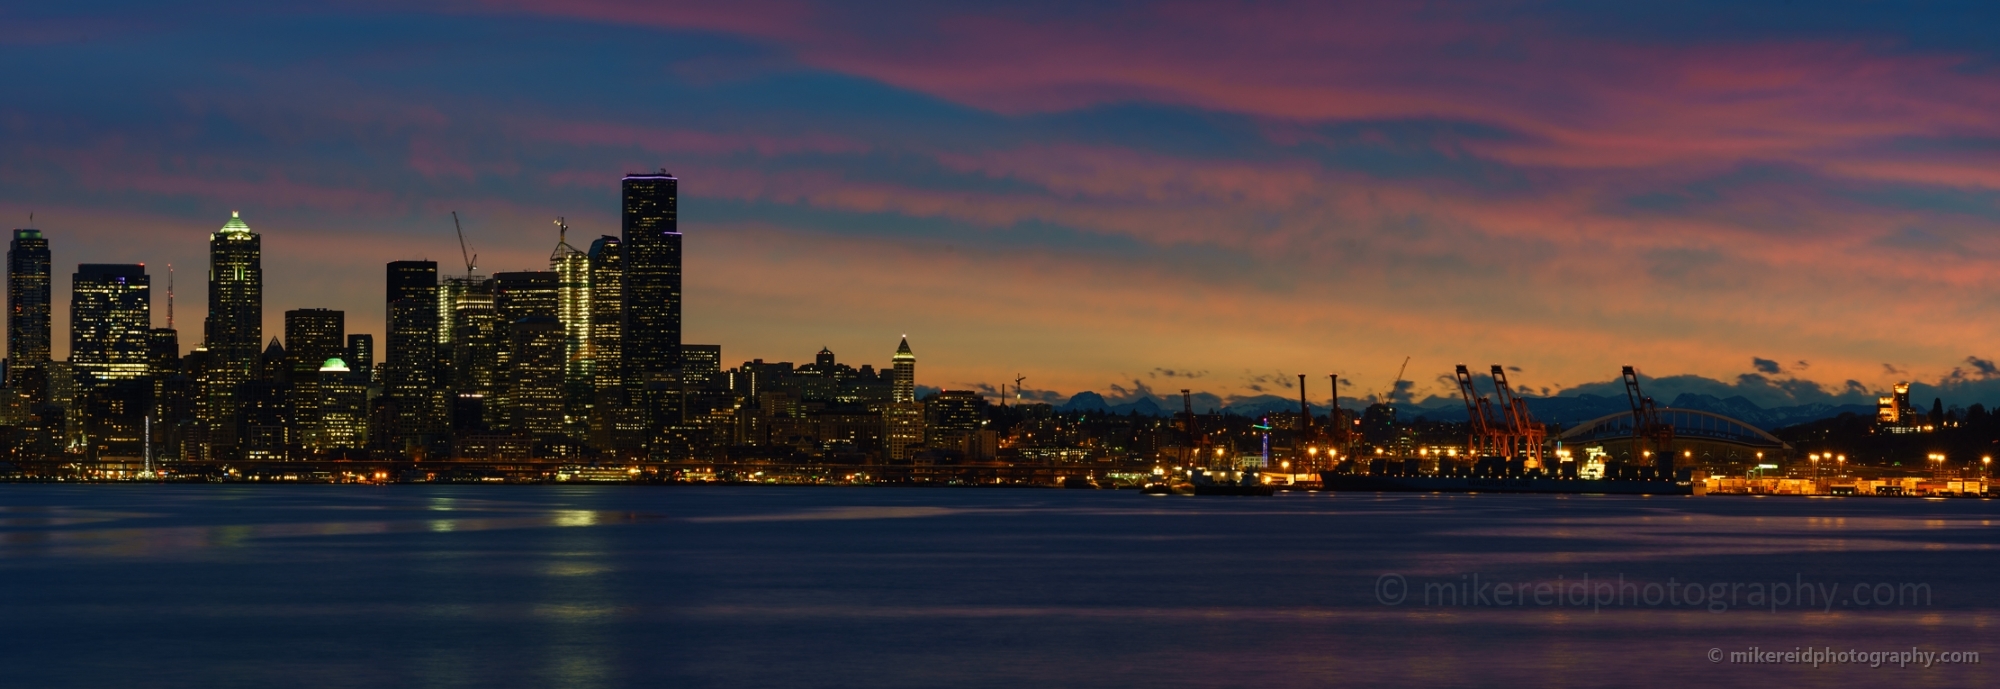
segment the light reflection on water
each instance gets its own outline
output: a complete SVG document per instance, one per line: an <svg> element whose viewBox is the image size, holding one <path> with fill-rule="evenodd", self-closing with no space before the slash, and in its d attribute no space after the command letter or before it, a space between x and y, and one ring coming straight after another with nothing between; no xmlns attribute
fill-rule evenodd
<svg viewBox="0 0 2000 689"><path fill-rule="evenodd" d="M1283 495L1269 499L1156 499L1120 492L1072 491L425 487L414 488L0 486L0 634L20 658L8 686L682 686L1215 686L1442 685L1991 686L2000 618L1994 504L1974 501L1645 499L1536 496ZM1935 594L1932 605L1822 611L1381 605L1371 587L1383 573L1448 581L1471 573L1501 581L1544 582L1619 576L1642 582L1921 582ZM1982 650L1994 659L1983 665L1930 669L1719 666L1702 658L1708 648L1787 648L1809 644L1878 649Z"/></svg>

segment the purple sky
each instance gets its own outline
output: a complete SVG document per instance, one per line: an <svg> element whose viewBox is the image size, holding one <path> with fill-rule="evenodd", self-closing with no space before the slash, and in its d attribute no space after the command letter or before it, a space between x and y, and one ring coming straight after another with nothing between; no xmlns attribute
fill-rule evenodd
<svg viewBox="0 0 2000 689"><path fill-rule="evenodd" d="M617 180L623 173L665 168L682 177L688 341L722 344L725 360L807 360L824 344L850 362L882 364L908 333L926 386L976 389L1026 374L1031 392L1178 390L1287 395L1295 373L1351 375L1358 394L1382 392L1406 355L1417 397L1448 392L1436 379L1455 363L1519 365L1515 383L1551 392L1611 379L1625 363L1657 376L1691 373L1766 404L1862 400L1896 380L1922 380L1961 403L2000 401L1992 358L2000 355L2000 84L1990 3L1440 3L1414 4L615 2L326 3L304 11L248 2L66 3L1 9L0 216L22 226L31 210L52 241L58 273L58 357L66 351L67 277L78 262L147 262L160 286L174 263L184 346L199 340L206 237L236 210L265 238L267 337L291 307L344 308L351 332L381 332L383 263L412 257L459 265L448 212L459 211L484 271L544 269L562 215L581 241L617 230Z"/></svg>

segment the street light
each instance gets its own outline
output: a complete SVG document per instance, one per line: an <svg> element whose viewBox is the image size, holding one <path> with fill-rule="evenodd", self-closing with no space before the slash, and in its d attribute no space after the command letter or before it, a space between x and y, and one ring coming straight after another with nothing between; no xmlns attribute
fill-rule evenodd
<svg viewBox="0 0 2000 689"><path fill-rule="evenodd" d="M1990 474L1990 465L1992 461L1992 456L1982 456L1982 478L1987 478Z"/></svg>

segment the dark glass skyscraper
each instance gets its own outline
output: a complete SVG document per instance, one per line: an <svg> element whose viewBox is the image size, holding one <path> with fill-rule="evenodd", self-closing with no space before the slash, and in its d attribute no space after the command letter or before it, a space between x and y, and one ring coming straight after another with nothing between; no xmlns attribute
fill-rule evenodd
<svg viewBox="0 0 2000 689"><path fill-rule="evenodd" d="M377 435L389 449L414 454L426 453L431 442L444 432L444 392L440 383L437 263L430 261L400 261L387 264L388 321L387 326L387 357L384 363L384 391L393 409L388 432Z"/></svg>
<svg viewBox="0 0 2000 689"><path fill-rule="evenodd" d="M81 264L72 277L70 361L79 373L88 373L100 382L141 378L149 374L150 306L149 280L142 264Z"/></svg>
<svg viewBox="0 0 2000 689"><path fill-rule="evenodd" d="M636 387L649 380L661 380L678 370L681 340L682 236L676 226L677 178L664 173L627 175L622 181L623 325L622 361L628 386Z"/></svg>
<svg viewBox="0 0 2000 689"><path fill-rule="evenodd" d="M49 361L51 354L51 256L46 240L39 229L17 229L8 250L8 357L10 369L36 368Z"/></svg>

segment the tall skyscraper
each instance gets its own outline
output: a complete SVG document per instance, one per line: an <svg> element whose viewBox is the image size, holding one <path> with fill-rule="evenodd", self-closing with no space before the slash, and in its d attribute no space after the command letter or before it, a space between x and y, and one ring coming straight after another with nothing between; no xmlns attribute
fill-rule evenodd
<svg viewBox="0 0 2000 689"><path fill-rule="evenodd" d="M396 261L388 264L386 296L388 300L387 359L384 364L384 393L391 408L388 432L379 434L379 447L412 456L428 454L445 429L444 408L445 396L439 381L438 288L436 263L431 261Z"/></svg>
<svg viewBox="0 0 2000 689"><path fill-rule="evenodd" d="M208 426L207 438L211 446L234 446L238 433L235 416L238 387L253 378L261 356L262 340L262 297L261 238L243 222L238 213L232 212L231 220L211 235L207 317L204 326L204 345L211 359L201 386L201 420Z"/></svg>
<svg viewBox="0 0 2000 689"><path fill-rule="evenodd" d="M51 359L51 256L47 241L39 229L16 229L10 245L8 255L8 323L7 353L10 372L38 368Z"/></svg>
<svg viewBox="0 0 2000 689"><path fill-rule="evenodd" d="M924 443L925 417L923 404L915 400L914 376L915 358L905 336L893 358L894 372L891 401L883 410L885 426L884 432L890 461L902 461L910 459L911 449Z"/></svg>
<svg viewBox="0 0 2000 689"><path fill-rule="evenodd" d="M899 403L916 401L914 382L915 357L907 342L907 337L904 337L892 359L894 370L892 401Z"/></svg>
<svg viewBox="0 0 2000 689"><path fill-rule="evenodd" d="M316 308L285 311L285 348L289 362L294 422L300 426L298 435L307 445L317 448L326 447L322 435L322 415L318 405L322 396L319 387L322 378L320 371L330 359L342 358L345 346L344 311Z"/></svg>
<svg viewBox="0 0 2000 689"><path fill-rule="evenodd" d="M550 269L557 277L557 316L565 332L564 355L566 380L588 385L593 370L593 358L590 351L592 315L592 298L590 261L588 255L568 244L566 238L567 226L558 221L560 230L558 243L550 256Z"/></svg>
<svg viewBox="0 0 2000 689"><path fill-rule="evenodd" d="M633 174L622 178L622 247L624 267L623 360L628 387L636 387L650 380L666 380L678 369L681 339L682 236L676 227L677 178L663 172L659 174Z"/></svg>
<svg viewBox="0 0 2000 689"><path fill-rule="evenodd" d="M596 388L601 391L622 385L622 365L623 273L622 246L619 238L606 235L592 242L588 254L590 270L591 350L594 362Z"/></svg>
<svg viewBox="0 0 2000 689"><path fill-rule="evenodd" d="M88 373L100 382L141 378L149 373L150 305L149 281L143 265L115 264L80 264L72 279L70 360L78 373Z"/></svg>
<svg viewBox="0 0 2000 689"><path fill-rule="evenodd" d="M264 343L262 337L262 299L261 238L244 223L238 213L232 212L232 218L211 236L211 264L209 273L208 310L204 342L211 353L224 363L242 367L246 378L259 360Z"/></svg>
<svg viewBox="0 0 2000 689"><path fill-rule="evenodd" d="M567 244L567 225L558 219L559 241L550 257L550 269L557 277L557 315L564 332L563 374L564 416L565 432L574 437L584 437L588 431L588 422L594 394L595 359L592 349L593 293L590 281L591 269L589 255Z"/></svg>
<svg viewBox="0 0 2000 689"><path fill-rule="evenodd" d="M556 336L562 338L559 279L554 270L520 270L520 272L494 272L494 315L498 321L498 342L500 349L495 387L501 397L485 401L492 427L501 431L530 431L515 424L522 419L539 419L540 411L532 411L529 417L523 417L513 408L532 399L519 394L522 388L516 378L525 375L541 376L542 360L527 364L523 357L542 357L542 351L523 354L519 347L539 347L548 334L542 331L542 319L558 325ZM556 358L556 386L559 402L562 386L562 357L559 346ZM521 339L514 331L531 323L535 335ZM531 431L540 435L551 431Z"/></svg>

